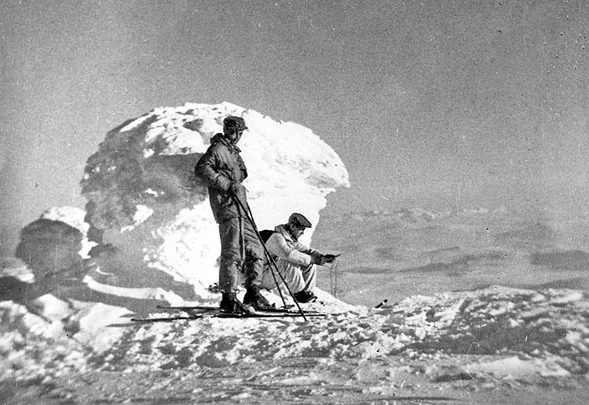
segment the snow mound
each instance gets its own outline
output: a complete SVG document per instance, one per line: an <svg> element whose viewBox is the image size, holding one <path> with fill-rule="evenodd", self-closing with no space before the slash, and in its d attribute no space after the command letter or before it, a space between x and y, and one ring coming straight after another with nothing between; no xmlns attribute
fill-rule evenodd
<svg viewBox="0 0 589 405"><path fill-rule="evenodd" d="M84 236L88 232L89 226L85 221L85 211L76 207L69 207L66 206L62 207L51 207L41 214L40 219L45 219L62 222L80 231Z"/></svg>
<svg viewBox="0 0 589 405"><path fill-rule="evenodd" d="M87 235L89 229L89 225L85 220L86 212L80 208L64 206L65 207L52 207L46 210L40 217L40 219L46 219L64 223L80 231L82 235L81 247L78 253L81 258L85 259L89 257L88 253L96 243L89 241Z"/></svg>
<svg viewBox="0 0 589 405"><path fill-rule="evenodd" d="M319 211L326 206L326 196L337 188L349 186L347 171L337 154L309 129L295 123L275 121L254 111L244 109L228 102L215 105L191 104L173 108L158 108L138 118L130 120L109 132L97 152L88 159L82 186L83 195L89 200L87 220L101 232L111 232L111 237L129 255L141 256L145 267L164 272L175 282L191 283L199 299L208 299L206 287L217 281L217 259L220 249L217 230L209 205L206 187L196 179L193 172L195 164L208 147L211 138L222 129L222 120L229 115L243 116L248 127L239 145L250 176L245 182L251 207L259 229L271 228L286 221L291 212L303 212L315 225L319 220ZM133 266L134 280L139 272L148 287L156 286L145 268ZM172 288L174 283L164 284L158 278L157 287Z"/></svg>
<svg viewBox="0 0 589 405"><path fill-rule="evenodd" d="M89 250L89 245L85 239L85 234L79 229L59 219L55 219L58 215L44 215L37 220L27 225L21 232L20 241L15 253L16 257L21 259L35 272L41 274L48 272L56 272L80 264Z"/></svg>

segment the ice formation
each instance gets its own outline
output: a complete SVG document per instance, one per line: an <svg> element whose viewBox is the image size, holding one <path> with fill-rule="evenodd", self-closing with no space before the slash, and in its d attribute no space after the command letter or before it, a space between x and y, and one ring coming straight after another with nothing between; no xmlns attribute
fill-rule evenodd
<svg viewBox="0 0 589 405"><path fill-rule="evenodd" d="M193 176L194 165L207 148L211 137L222 130L222 120L229 115L243 116L248 127L239 144L249 175L244 184L248 191L248 198L259 230L285 222L291 212L301 212L317 225L320 210L326 206L326 196L337 188L349 186L347 171L337 154L309 129L291 122L277 122L252 110L248 110L229 103L222 103L217 105L189 104L175 108L159 108L138 118L130 120L109 133L97 152L89 158L82 184L84 196L89 200L88 219L92 226L103 231L115 230L120 233L114 237L125 246L125 250L140 249L146 267L163 271L176 282L187 282L193 285L196 294L201 297L206 296L206 287L217 281L217 260L220 249L217 230L208 202L206 188ZM137 266L132 266L137 278Z"/></svg>

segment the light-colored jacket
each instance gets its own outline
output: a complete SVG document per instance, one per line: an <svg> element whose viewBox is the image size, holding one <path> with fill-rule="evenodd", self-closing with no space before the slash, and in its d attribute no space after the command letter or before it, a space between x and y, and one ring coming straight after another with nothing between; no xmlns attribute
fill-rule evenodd
<svg viewBox="0 0 589 405"><path fill-rule="evenodd" d="M281 272L284 270L288 271L293 266L304 268L311 264L314 256L322 254L320 252L307 246L296 240L292 236L287 230L284 225L275 226L275 231L266 242L266 247L275 260L278 267Z"/></svg>

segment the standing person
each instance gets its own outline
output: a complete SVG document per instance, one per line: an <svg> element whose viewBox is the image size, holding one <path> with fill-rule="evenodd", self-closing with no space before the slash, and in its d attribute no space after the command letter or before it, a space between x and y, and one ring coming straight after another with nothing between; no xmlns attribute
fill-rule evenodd
<svg viewBox="0 0 589 405"><path fill-rule="evenodd" d="M316 275L317 265L322 265L333 262L337 256L330 254L324 254L303 244L298 240L305 230L312 227L310 221L300 213L292 213L286 224L276 226L274 232L270 235L265 244L267 249L272 256L280 272L296 300L301 303L311 302L317 298L313 292L316 284ZM276 287L272 273L272 269L267 266L262 276L262 287L272 289Z"/></svg>
<svg viewBox="0 0 589 405"><path fill-rule="evenodd" d="M215 219L218 224L221 243L221 256L219 272L219 286L222 292L221 310L228 312L252 312L252 309L264 309L270 305L259 292L263 267L264 250L244 209L249 210L245 187L241 184L248 174L237 144L247 127L243 118L229 115L223 122L223 133L216 134L211 140L211 145L195 166L195 174L208 185L210 204ZM242 303L236 296L238 280L238 273L242 268L245 273L245 283L247 290Z"/></svg>

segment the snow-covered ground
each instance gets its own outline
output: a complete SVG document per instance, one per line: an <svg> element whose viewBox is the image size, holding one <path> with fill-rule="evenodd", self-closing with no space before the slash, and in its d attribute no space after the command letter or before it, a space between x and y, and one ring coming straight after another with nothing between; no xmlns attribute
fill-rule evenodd
<svg viewBox="0 0 589 405"><path fill-rule="evenodd" d="M586 390L589 377L589 303L587 293L574 290L527 290L502 287L490 287L482 290L411 297L379 309L343 305L323 294L320 299L328 302L305 305L305 310L316 309L328 314L324 317L263 319L208 319L138 324L131 321L122 309L101 304L71 308L72 317L58 319L68 311L66 303L47 299L46 308L61 315L43 319L14 304L2 302L3 328L1 351L3 358L3 381L16 381L20 384L41 384L56 398L70 398L85 404L91 400L120 401L164 401L182 397L185 403L219 400L267 403L301 399L308 404L360 398L386 398L401 394L418 398L422 392L448 391L454 397L470 392L549 387L567 392ZM116 382L120 377L126 382L126 390ZM103 385L90 384L103 379Z"/></svg>
<svg viewBox="0 0 589 405"><path fill-rule="evenodd" d="M73 246L89 272L80 286L60 289L25 305L7 301L0 302L0 398L2 403L326 403L549 403L584 404L589 402L589 327L588 266L589 236L584 215L570 216L566 221L479 208L457 212L433 212L417 208L319 217L327 194L348 184L346 170L333 151L309 130L294 124L275 122L259 114L225 103L215 106L188 104L184 107L158 109L112 130L88 163L83 191L92 203L87 212L66 207L47 210L42 217L78 230L81 243ZM302 211L314 221L313 246L343 253L336 268L319 271L319 301L301 306L306 311L320 311L324 316L242 319L201 318L149 323L132 322L132 316L167 317L175 314L156 309L157 303L218 305L219 295L205 288L216 279L217 234L202 185L190 184L191 166L228 113L243 115L251 131L241 145L251 178L247 184L254 214L263 228L285 221L291 211ZM21 259L7 258L2 260L2 273L32 282L34 272ZM89 236L98 234L83 218L104 229L102 249L88 260ZM388 302L377 309L372 307L386 298ZM279 297L265 294L279 304Z"/></svg>

